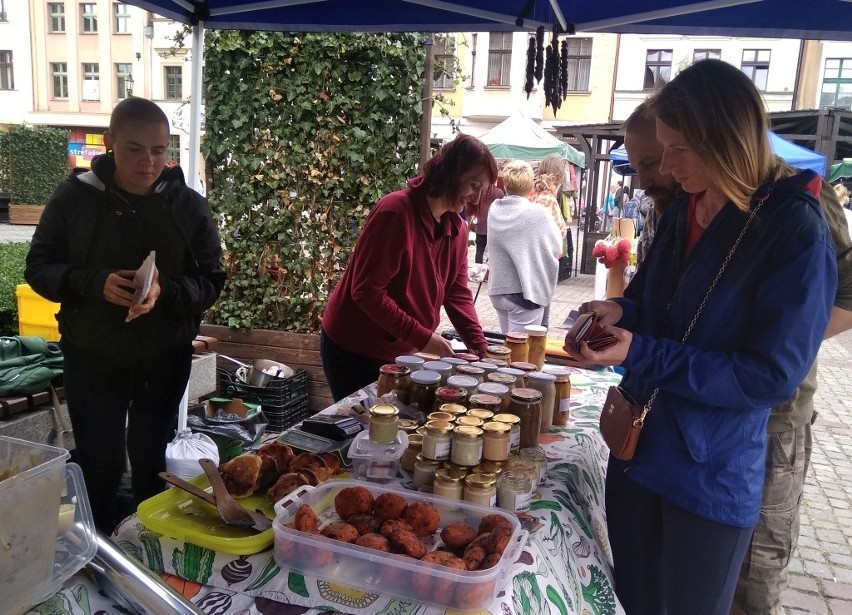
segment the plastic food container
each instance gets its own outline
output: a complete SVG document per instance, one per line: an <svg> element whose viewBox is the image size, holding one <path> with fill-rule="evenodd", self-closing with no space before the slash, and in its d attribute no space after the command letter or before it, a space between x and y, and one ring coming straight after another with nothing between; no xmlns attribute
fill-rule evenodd
<svg viewBox="0 0 852 615"><path fill-rule="evenodd" d="M372 482L385 483L389 482L397 477L399 471L401 458L408 446L408 435L403 430L398 430L395 440L391 443L383 444L376 443L369 439L369 432L365 431L360 432L353 441L347 454L352 462L351 473L354 478Z"/></svg>
<svg viewBox="0 0 852 615"><path fill-rule="evenodd" d="M301 488L275 505L276 518L273 524L275 535L275 558L278 564L285 568L363 590L385 594L436 605L446 609L475 610L486 608L507 585L511 566L525 543L528 535L515 516L498 509L438 497L397 487L350 480L334 480L309 488ZM401 555L386 553L302 532L286 527L302 504L310 505L320 520L320 529L331 522L339 521L334 508L334 498L343 488L363 485L375 496L389 492L400 494L410 504L416 502L428 503L440 513L439 531L423 540L430 552L440 545L440 530L451 522L464 522L476 528L485 515L497 514L509 521L513 530L509 543L497 564L490 569L479 571L461 571L426 563Z"/></svg>

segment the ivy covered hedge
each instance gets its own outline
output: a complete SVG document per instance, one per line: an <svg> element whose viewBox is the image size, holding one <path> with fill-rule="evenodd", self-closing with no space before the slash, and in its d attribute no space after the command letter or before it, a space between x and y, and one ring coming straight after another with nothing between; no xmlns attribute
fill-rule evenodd
<svg viewBox="0 0 852 615"><path fill-rule="evenodd" d="M348 261L356 236L373 203L383 194L403 187L416 170L419 148L425 36L414 34L307 34L221 31L208 33L205 52L206 124L203 150L208 166L208 197L222 229L228 281L220 299L207 316L210 322L237 328L264 328L316 333L327 299Z"/></svg>
<svg viewBox="0 0 852 615"><path fill-rule="evenodd" d="M29 242L17 242L13 243L0 243L0 336L18 335L18 311L16 289L17 285L25 282L24 277L25 261L29 248Z"/></svg>
<svg viewBox="0 0 852 615"><path fill-rule="evenodd" d="M0 190L5 189L11 193L11 204L45 204L56 187L68 174L68 145L69 131L45 126L12 126L8 132L0 133Z"/></svg>

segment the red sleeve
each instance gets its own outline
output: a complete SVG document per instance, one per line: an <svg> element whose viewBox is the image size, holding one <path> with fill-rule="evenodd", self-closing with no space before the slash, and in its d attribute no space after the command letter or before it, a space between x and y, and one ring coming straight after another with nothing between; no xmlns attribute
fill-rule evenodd
<svg viewBox="0 0 852 615"><path fill-rule="evenodd" d="M467 240L466 236L461 236L456 244L456 261L459 265L456 276L450 279L444 304L445 311L460 337L467 347L477 351L484 356L488 344L483 334L481 325L476 312L468 282L467 251Z"/></svg>

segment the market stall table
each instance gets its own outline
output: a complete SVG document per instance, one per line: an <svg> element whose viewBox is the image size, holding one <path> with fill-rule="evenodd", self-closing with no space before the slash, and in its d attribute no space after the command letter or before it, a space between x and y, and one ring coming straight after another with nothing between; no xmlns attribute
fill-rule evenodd
<svg viewBox="0 0 852 615"><path fill-rule="evenodd" d="M608 387L620 379L614 372L573 369L570 417L567 427L555 427L540 438L548 460L547 476L529 511L518 514L523 527L529 531L529 539L509 571L509 584L501 590L487 610L478 613L527 615L549 613L564 615L589 613L612 615L623 613L612 588L610 566L611 557L606 531L604 505L604 476L608 452L598 430L599 413ZM451 612L433 605L413 603L391 596L345 587L326 580L280 569L270 548L257 554L237 556L185 543L147 529L134 514L121 525L112 540L151 569L166 574L166 578L204 612L219 615L280 615L317 614L337 611L362 615L440 615ZM59 600L66 606L89 604L82 612L121 613L109 600L92 592L93 585L81 574L73 577L53 600ZM335 412L335 405L322 413Z"/></svg>

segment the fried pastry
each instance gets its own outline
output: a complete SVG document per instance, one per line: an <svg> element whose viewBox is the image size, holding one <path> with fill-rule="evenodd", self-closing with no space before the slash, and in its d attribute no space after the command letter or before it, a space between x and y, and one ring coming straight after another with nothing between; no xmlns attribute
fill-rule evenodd
<svg viewBox="0 0 852 615"><path fill-rule="evenodd" d="M261 469L262 460L257 454L242 454L219 466L219 472L228 492L235 498L244 498L253 494Z"/></svg>
<svg viewBox="0 0 852 615"><path fill-rule="evenodd" d="M307 479L299 473L285 473L279 477L275 484L267 490L267 498L273 505L300 486L309 484Z"/></svg>
<svg viewBox="0 0 852 615"><path fill-rule="evenodd" d="M262 445L257 451L257 455L272 457L276 462L279 475L285 473L289 470L289 464L291 459L295 456L291 447L283 443L273 440Z"/></svg>

